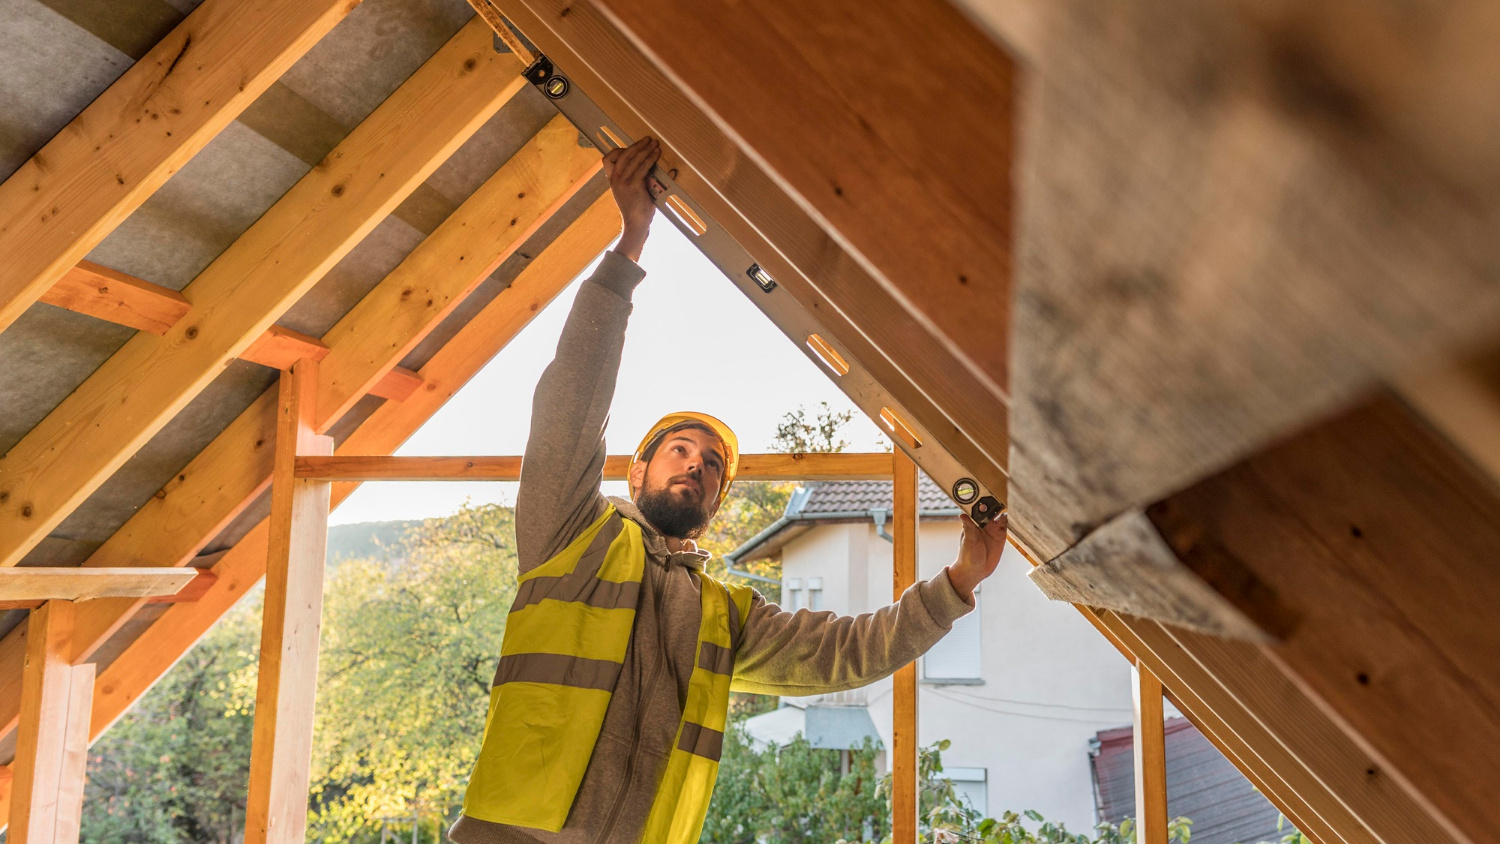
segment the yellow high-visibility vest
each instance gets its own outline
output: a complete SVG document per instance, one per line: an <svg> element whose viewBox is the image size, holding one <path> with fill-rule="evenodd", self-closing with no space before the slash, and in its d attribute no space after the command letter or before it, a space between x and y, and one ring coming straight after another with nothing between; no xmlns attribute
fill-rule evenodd
<svg viewBox="0 0 1500 844"><path fill-rule="evenodd" d="M556 832L562 828L582 781L624 661L634 623L647 558L640 527L611 507L559 554L520 578L517 596L508 617L481 749L465 795L464 814L476 819ZM747 587L729 586L700 573L702 616L687 699L672 752L646 824L643 841L692 844L698 840L715 783L726 720L735 652L754 592Z"/></svg>

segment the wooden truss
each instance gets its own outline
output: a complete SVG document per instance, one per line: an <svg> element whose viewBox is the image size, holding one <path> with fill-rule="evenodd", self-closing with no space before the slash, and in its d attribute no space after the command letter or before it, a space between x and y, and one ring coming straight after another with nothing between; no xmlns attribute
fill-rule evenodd
<svg viewBox="0 0 1500 844"><path fill-rule="evenodd" d="M515 479L517 458L389 458L390 454L617 236L619 220L595 181L599 157L562 116L545 126L322 338L296 334L275 321L524 86L533 44L627 136L661 138L664 169L776 282L800 321L778 323L855 401L897 434L897 455L747 456L743 478L894 478L898 594L914 579L915 464L944 479L963 473L1012 506L1012 537L1051 596L1070 601L1136 668L1142 844L1165 835L1159 700L1170 700L1311 839L1322 844L1481 842L1494 837L1500 732L1493 548L1500 543L1500 371L1494 351L1493 198L1492 20L1464 4L1413 12L1424 24L1349 5L1339 14L1134 0L1111 5L767 0L705 8L685 0L473 0L484 18L471 21L183 291L168 290L82 259L357 5L349 0L205 1L0 187L0 330L41 301L139 331L0 460L0 605L31 608L30 621L0 639L0 743L16 737L17 759L0 782L12 842L75 839L84 750L263 575L269 590L248 838L295 840L303 804L323 524L359 482L410 478ZM12 569L235 359L287 371L74 572ZM561 207L579 195L595 201L415 373L399 363ZM895 841L915 840L915 678L909 667L897 677ZM213 558L199 553L270 487L273 515ZM99 649L156 600L167 608L95 677ZM332 450L326 437L368 395L386 399ZM1028 148L1018 151L1021 82L1027 82ZM1025 226L1012 199L1017 183L1031 191ZM1168 29L1175 50L1140 52Z"/></svg>

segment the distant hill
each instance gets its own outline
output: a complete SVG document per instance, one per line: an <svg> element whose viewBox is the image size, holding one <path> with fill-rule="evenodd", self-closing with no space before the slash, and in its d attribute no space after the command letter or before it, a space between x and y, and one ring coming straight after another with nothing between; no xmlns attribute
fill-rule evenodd
<svg viewBox="0 0 1500 844"><path fill-rule="evenodd" d="M402 539L408 530L421 525L423 520L402 520L398 521L367 522L329 527L328 538L328 564L336 564L344 560L358 558L391 559L400 557Z"/></svg>

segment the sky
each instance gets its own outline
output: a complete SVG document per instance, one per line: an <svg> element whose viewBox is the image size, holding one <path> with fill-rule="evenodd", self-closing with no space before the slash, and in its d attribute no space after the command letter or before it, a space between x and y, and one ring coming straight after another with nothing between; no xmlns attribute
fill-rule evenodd
<svg viewBox="0 0 1500 844"><path fill-rule="evenodd" d="M830 378L786 337L666 219L657 218L640 260L648 275L637 289L606 439L611 454L629 453L652 423L670 411L697 410L719 417L735 430L744 453L767 451L783 414L804 405L811 410L824 400L836 409L855 409ZM400 455L514 455L524 453L533 393L539 375L555 354L557 340L579 284L593 269L593 264L396 452ZM387 483L366 483L332 513L330 524L438 517L456 512L465 502L513 504L516 484L488 482ZM856 417L843 433L854 452L880 449L879 429L856 409ZM604 485L607 494L624 495L623 481Z"/></svg>

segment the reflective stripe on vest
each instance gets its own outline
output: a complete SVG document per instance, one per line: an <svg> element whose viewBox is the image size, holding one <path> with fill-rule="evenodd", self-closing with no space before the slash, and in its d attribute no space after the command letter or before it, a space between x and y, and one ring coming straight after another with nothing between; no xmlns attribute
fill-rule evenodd
<svg viewBox="0 0 1500 844"><path fill-rule="evenodd" d="M645 565L645 551L639 526L623 519L612 506L560 553L521 577L507 622L488 712L484 740L465 795L464 814L485 821L556 831L561 829L583 777L628 648Z"/></svg>
<svg viewBox="0 0 1500 844"><path fill-rule="evenodd" d="M476 819L557 832L566 820L593 751L633 630L646 558L640 527L610 508L563 551L521 578L504 635L482 746L465 796L464 813ZM730 587L697 573L702 609L697 651L682 722L647 823L645 842L696 843L709 803L721 753L734 656L754 592L746 587Z"/></svg>
<svg viewBox="0 0 1500 844"><path fill-rule="evenodd" d="M669 844L695 844L699 839L717 776L724 738L734 657L742 630L741 620L748 613L753 592L748 587L731 587L698 573L702 605L697 657L690 679L686 706L666 771L658 787L642 841Z"/></svg>

